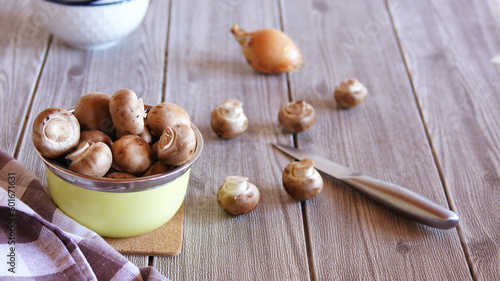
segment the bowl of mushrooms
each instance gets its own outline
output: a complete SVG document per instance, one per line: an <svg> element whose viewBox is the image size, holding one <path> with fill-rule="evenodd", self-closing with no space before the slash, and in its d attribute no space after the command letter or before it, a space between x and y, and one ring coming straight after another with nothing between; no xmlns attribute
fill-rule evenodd
<svg viewBox="0 0 500 281"><path fill-rule="evenodd" d="M46 166L48 190L55 204L65 213L83 225L106 237L127 237L139 235L157 229L171 219L182 205L188 186L190 169L200 155L203 148L203 138L199 130L192 122L187 112L177 104L165 102L154 106L144 105L142 100L132 90L124 89L115 93L110 97L103 93L90 93L82 96L74 107L69 109L49 108L39 113L33 123L32 140L36 151Z"/></svg>

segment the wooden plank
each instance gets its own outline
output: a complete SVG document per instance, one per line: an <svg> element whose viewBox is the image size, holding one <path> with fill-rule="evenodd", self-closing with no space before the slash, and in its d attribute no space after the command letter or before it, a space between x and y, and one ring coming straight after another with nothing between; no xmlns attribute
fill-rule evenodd
<svg viewBox="0 0 500 281"><path fill-rule="evenodd" d="M500 212L498 188L500 184L500 96L500 68L489 61L500 52L500 27L493 11L486 1L455 1L451 3L440 1L401 2L401 9L408 14L398 13L393 14L395 25L417 96L422 109L448 192L461 219L459 227L472 266L471 271L475 280L500 280L500 219L498 215Z"/></svg>
<svg viewBox="0 0 500 281"><path fill-rule="evenodd" d="M293 100L305 100L317 109L317 121L312 129L297 136L298 147L323 154L335 161L352 167L368 175L404 186L446 207L447 201L433 158L405 68L384 1L361 1L282 1L284 29L303 51L306 63L303 68L289 77ZM464 280L471 278L456 229L438 230L413 222L378 205L330 177L325 176L326 185L322 194L306 203L306 214L313 258L314 278L320 280ZM354 76L367 86L369 93L367 101L361 107L348 110L340 109L333 100L333 90L340 81ZM394 6L400 17L409 17L408 9Z"/></svg>
<svg viewBox="0 0 500 281"><path fill-rule="evenodd" d="M172 5L168 53L166 101L172 101L186 108L194 123L200 128L205 140L205 147L202 155L191 171L191 179L186 200L184 237L182 254L172 258L154 258L154 266L172 280L309 280L307 257L300 203L290 199L281 186L281 173L288 161L276 153L270 145L271 142L291 143L291 136L283 133L277 122L278 110L287 98L286 80L284 75L263 75L256 72L247 64L241 52L241 48L229 31L235 21L248 31L265 27L280 27L278 2L266 1L173 1ZM243 175L260 188L262 199L257 209L247 215L236 217L228 215L219 208L216 199L218 188L224 183L224 176ZM243 101L244 110L249 119L249 130L235 140L220 140L210 129L210 111L227 98L236 98Z"/></svg>
<svg viewBox="0 0 500 281"><path fill-rule="evenodd" d="M16 1L0 0L0 23L0 97L1 101L0 106L0 148L13 156L21 133L23 123L29 107L39 73L41 69L49 40L49 33L39 26L40 20L50 11L40 11L33 13L30 6L30 1Z"/></svg>
<svg viewBox="0 0 500 281"><path fill-rule="evenodd" d="M147 267L149 262L149 258L148 256L136 255L124 255L127 259L135 265L140 268L143 267Z"/></svg>
<svg viewBox="0 0 500 281"><path fill-rule="evenodd" d="M35 154L31 140L31 128L33 120L39 112L48 107L59 107L68 108L74 106L79 97L87 93L98 91L111 95L116 91L123 88L133 89L148 104L157 104L161 101L163 86L169 4L169 1L151 1L149 9L144 21L137 30L123 40L120 44L109 49L96 51L84 51L70 48L58 39L54 38L51 45L35 96L31 113L28 119L26 130L19 155L19 161L27 167L45 183L45 170L42 162ZM126 256L137 265L144 266L149 263L146 256Z"/></svg>

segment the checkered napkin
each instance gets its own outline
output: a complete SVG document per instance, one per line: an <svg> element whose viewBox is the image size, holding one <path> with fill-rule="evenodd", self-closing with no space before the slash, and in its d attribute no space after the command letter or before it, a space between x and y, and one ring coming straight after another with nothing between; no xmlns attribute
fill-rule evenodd
<svg viewBox="0 0 500 281"><path fill-rule="evenodd" d="M59 210L45 192L40 182L35 176L9 155L0 149L0 205L0 280L120 280L168 280L152 267L138 268L106 243L99 235L77 223Z"/></svg>

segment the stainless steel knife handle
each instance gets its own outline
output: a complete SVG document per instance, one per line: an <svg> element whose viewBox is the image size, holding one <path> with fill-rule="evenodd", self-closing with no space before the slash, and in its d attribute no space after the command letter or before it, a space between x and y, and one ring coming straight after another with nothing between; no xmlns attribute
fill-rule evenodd
<svg viewBox="0 0 500 281"><path fill-rule="evenodd" d="M443 207L435 203L416 193L397 185L366 176L360 175L358 176L346 176L338 179L351 186L375 201L416 221L434 227L442 229L447 229L455 227L459 223L459 218L454 212Z"/></svg>

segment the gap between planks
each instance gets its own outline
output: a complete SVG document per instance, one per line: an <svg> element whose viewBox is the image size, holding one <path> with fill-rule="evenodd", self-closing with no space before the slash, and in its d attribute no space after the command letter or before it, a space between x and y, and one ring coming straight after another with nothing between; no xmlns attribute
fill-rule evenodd
<svg viewBox="0 0 500 281"><path fill-rule="evenodd" d="M390 7L389 0L384 0L386 9L391 23L395 38L397 42L401 57L404 64L414 97L415 102L419 113L421 122L425 132L429 147L430 147L433 159L442 185L449 208L456 213L456 207L453 203L444 175L435 147L432 141L427 123L426 123L422 108L418 98L405 54L401 44ZM477 280L477 276L473 271L472 262L470 252L466 243L460 223L456 228L464 254L466 260L469 268L469 271L473 280Z"/></svg>
<svg viewBox="0 0 500 281"><path fill-rule="evenodd" d="M168 12L168 17L166 38L164 67L162 87L161 103L165 102L167 85L167 79L168 59L169 41L171 24L172 12L172 4L173 0L169 1Z"/></svg>
<svg viewBox="0 0 500 281"><path fill-rule="evenodd" d="M307 204L304 200L300 202L301 208L302 220L303 224L304 238L306 246L306 257L308 265L309 271L309 277L311 281L317 280L317 276L314 264L314 258L312 248L311 238L309 230L310 226L306 213L307 209ZM283 9L283 5L282 0L277 0L279 15L280 28L285 34L284 24ZM285 73L286 77L286 86L288 97L288 101L291 102L293 101L291 86L290 75L289 73ZM292 143L294 147L298 148L298 142L297 135L295 132L292 137Z"/></svg>
<svg viewBox="0 0 500 281"><path fill-rule="evenodd" d="M50 35L47 44L43 57L42 62L38 71L38 75L36 77L36 81L29 99L28 108L27 106L25 117L23 121L18 139L17 138L15 149L13 154L13 158L17 160L21 147L24 136L28 127L28 121L31 114L33 103L39 84L45 65L52 41L53 35Z"/></svg>

